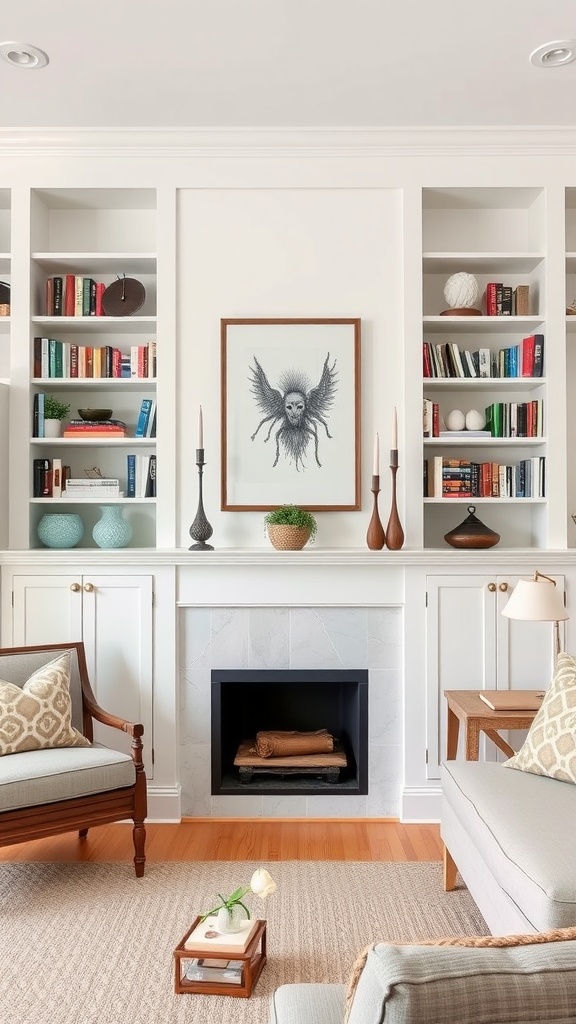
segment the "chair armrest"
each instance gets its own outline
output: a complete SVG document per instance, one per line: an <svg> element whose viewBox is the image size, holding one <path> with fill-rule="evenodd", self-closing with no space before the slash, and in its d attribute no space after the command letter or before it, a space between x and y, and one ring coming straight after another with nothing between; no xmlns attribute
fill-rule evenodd
<svg viewBox="0 0 576 1024"><path fill-rule="evenodd" d="M107 711L98 704L92 696L84 692L84 703L85 709L93 719L111 727L121 730L135 737L142 737L144 730L143 724L138 723L134 723L122 718Z"/></svg>
<svg viewBox="0 0 576 1024"><path fill-rule="evenodd" d="M143 725L139 723L134 723L111 713L102 708L97 701L89 680L83 644L77 646L78 654L78 661L83 701L83 715L84 735L92 741L93 737L92 721L95 720L110 727L115 728L132 736L131 755L135 764L137 771L143 773L144 769L142 753L143 749L142 738L144 731Z"/></svg>
<svg viewBox="0 0 576 1024"><path fill-rule="evenodd" d="M139 723L133 723L106 711L97 704L92 693L88 694L85 690L84 695L85 734L92 740L93 736L92 725L92 720L96 720L105 725L122 731L132 736L131 755L137 769L143 770L143 749L142 738L144 731L143 725ZM89 727L86 727L86 719L88 719Z"/></svg>

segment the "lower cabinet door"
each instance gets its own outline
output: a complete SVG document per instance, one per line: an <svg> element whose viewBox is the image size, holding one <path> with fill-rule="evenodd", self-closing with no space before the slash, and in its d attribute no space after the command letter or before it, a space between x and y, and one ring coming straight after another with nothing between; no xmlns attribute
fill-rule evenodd
<svg viewBox="0 0 576 1024"><path fill-rule="evenodd" d="M144 749L147 778L152 778L153 713L153 575L111 575L86 572L45 575L13 575L13 619L12 642L15 646L78 641L84 641L90 681L98 702L105 710L144 725ZM94 739L129 753L131 738L120 731L96 723Z"/></svg>
<svg viewBox="0 0 576 1024"><path fill-rule="evenodd" d="M446 754L446 730L447 714L444 690L526 689L546 689L552 677L555 656L553 623L512 620L501 614L520 576L516 574L472 574L427 576L426 698L427 706L427 778L439 779L439 767ZM503 757L489 740L481 736L480 757L492 760ZM510 733L508 739L513 749L519 749L525 733ZM557 585L562 592L566 583L564 576L555 574ZM527 570L521 577L530 578L531 571ZM462 756L462 736L458 756Z"/></svg>

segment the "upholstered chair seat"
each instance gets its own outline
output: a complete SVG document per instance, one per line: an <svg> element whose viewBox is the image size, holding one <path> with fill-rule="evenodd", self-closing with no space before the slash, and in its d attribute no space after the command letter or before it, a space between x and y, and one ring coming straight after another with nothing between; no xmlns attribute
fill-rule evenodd
<svg viewBox="0 0 576 1024"><path fill-rule="evenodd" d="M134 823L135 870L138 877L144 873L145 855L146 780L142 756L143 726L112 715L98 706L89 682L83 643L71 643L33 647L0 649L0 847L77 829L83 839L91 826L131 818ZM131 752L124 753L93 741L94 720L131 735Z"/></svg>

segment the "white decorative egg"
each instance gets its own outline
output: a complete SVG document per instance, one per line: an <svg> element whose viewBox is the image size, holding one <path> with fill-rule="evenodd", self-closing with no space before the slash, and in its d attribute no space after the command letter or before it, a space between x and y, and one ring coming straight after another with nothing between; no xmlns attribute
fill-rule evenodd
<svg viewBox="0 0 576 1024"><path fill-rule="evenodd" d="M464 308L473 307L478 297L479 291L478 284L474 275L464 272L460 272L451 276L447 281L444 290L444 296L450 308Z"/></svg>
<svg viewBox="0 0 576 1024"><path fill-rule="evenodd" d="M485 415L477 410L471 410L466 414L465 421L466 429L471 430L482 430L485 425Z"/></svg>
<svg viewBox="0 0 576 1024"><path fill-rule="evenodd" d="M450 431L463 430L466 424L466 419L464 413L459 410L452 410L446 415L445 420L446 429Z"/></svg>

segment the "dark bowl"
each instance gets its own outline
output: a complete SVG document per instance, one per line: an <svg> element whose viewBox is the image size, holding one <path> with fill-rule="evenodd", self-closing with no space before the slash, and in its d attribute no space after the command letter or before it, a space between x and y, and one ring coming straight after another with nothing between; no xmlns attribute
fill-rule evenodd
<svg viewBox="0 0 576 1024"><path fill-rule="evenodd" d="M78 409L79 416L84 420L89 422L110 419L112 418L112 409L89 409Z"/></svg>

